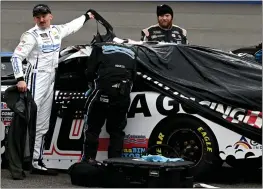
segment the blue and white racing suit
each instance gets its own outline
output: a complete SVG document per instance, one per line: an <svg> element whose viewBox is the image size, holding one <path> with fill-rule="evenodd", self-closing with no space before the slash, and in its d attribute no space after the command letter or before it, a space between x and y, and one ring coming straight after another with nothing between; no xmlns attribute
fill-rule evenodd
<svg viewBox="0 0 263 189"><path fill-rule="evenodd" d="M36 26L23 33L20 39L20 42L16 48L11 59L15 78L18 80L25 80L28 88L31 92L37 106L37 114L36 133L33 157L33 159L42 159L44 141L44 137L49 128L49 121L51 112L54 90L55 70L58 66L59 51L61 47L61 42L63 38L78 31L89 18L88 15L84 14L70 22L62 25L52 25L47 29L43 30ZM22 61L26 58L27 62L27 68L24 75L22 67Z"/></svg>

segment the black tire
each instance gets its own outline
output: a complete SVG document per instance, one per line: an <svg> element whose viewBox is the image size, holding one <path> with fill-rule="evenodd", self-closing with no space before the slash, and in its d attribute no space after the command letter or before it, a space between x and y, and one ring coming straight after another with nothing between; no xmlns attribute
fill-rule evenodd
<svg viewBox="0 0 263 189"><path fill-rule="evenodd" d="M174 116L169 116L160 121L156 126L151 135L149 139L148 148L157 144L167 144L175 148L182 158L186 160L192 161L196 164L192 167L195 179L200 180L204 180L209 174L217 168L221 167L223 162L219 156L219 152L218 145L217 141L213 133L209 127L205 123L199 119L190 115L182 114L177 114ZM195 151L191 157L191 155L187 156L187 149L192 149L188 147L183 148L181 143L183 142L183 146L187 144L186 140L191 145L192 141ZM180 141L180 138L177 136L181 136L183 141ZM160 151L156 154L161 154ZM192 140L196 141L193 143Z"/></svg>

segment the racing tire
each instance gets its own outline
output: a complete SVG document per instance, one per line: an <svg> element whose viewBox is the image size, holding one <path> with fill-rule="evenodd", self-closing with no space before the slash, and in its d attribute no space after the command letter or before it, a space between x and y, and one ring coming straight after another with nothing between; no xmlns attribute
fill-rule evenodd
<svg viewBox="0 0 263 189"><path fill-rule="evenodd" d="M183 114L176 114L176 116L172 115L165 118L158 123L153 131L150 136L148 144L148 148L157 144L165 144L169 145L174 148L179 153L180 157L186 160L194 162L195 164L192 168L195 180L204 180L209 179L210 175L222 166L223 162L219 156L219 150L217 141L215 136L211 129L202 121L194 116ZM159 150L156 154L164 155Z"/></svg>

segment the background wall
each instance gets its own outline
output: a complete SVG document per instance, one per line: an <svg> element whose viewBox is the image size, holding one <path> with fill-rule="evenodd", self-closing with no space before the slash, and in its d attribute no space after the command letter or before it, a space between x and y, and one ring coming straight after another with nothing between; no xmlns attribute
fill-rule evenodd
<svg viewBox="0 0 263 189"><path fill-rule="evenodd" d="M226 50L237 48L242 46L258 44L262 39L262 4L215 3L199 2L161 2L168 4L174 9L174 23L188 30L189 41L193 44L209 46ZM115 30L115 33L121 38L130 38L136 40L140 40L140 31L144 28L156 23L156 7L160 2L81 2L75 2L49 2L47 3L52 9L54 17L53 24L61 24L70 21L85 12L91 8L96 10L111 23ZM13 51L19 40L22 33L28 29L34 26L32 15L32 9L36 2L17 2L12 1L8 2L1 2L1 51ZM74 44L82 44L89 43L96 31L96 21L91 21L84 26L79 32L67 38L65 38L62 45L63 47Z"/></svg>

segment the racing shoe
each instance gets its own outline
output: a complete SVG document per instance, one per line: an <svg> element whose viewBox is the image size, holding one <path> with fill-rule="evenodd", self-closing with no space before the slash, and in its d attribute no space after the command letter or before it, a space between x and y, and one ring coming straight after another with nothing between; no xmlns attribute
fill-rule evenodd
<svg viewBox="0 0 263 189"><path fill-rule="evenodd" d="M59 175L57 174L59 173L54 170L48 169L45 164L44 164L42 160L33 160L32 165L31 174L49 175L54 175L52 176Z"/></svg>

